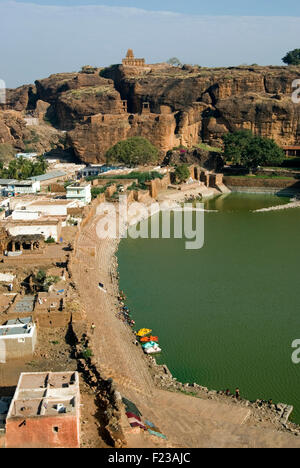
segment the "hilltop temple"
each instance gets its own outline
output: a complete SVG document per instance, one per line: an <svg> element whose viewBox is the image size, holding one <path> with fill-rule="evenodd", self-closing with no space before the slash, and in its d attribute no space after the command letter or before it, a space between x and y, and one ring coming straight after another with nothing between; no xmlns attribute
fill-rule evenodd
<svg viewBox="0 0 300 468"><path fill-rule="evenodd" d="M145 65L145 60L144 58L140 59L135 58L134 54L132 49L128 49L126 56L126 58L122 60L122 64L125 66L131 66L140 67L144 67Z"/></svg>

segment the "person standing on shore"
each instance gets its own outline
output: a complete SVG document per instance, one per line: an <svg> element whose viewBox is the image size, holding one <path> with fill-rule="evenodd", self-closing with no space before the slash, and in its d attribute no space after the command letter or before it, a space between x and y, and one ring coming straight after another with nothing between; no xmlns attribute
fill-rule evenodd
<svg viewBox="0 0 300 468"><path fill-rule="evenodd" d="M239 388L236 388L235 395L236 399L240 399L240 392Z"/></svg>
<svg viewBox="0 0 300 468"><path fill-rule="evenodd" d="M96 327L94 321L91 325L91 332L93 336Z"/></svg>

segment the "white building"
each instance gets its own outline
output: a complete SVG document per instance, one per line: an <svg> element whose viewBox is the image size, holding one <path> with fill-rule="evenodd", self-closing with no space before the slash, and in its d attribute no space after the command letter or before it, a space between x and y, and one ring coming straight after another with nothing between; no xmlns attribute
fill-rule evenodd
<svg viewBox="0 0 300 468"><path fill-rule="evenodd" d="M68 186L67 189L67 194L66 196L68 200L78 200L82 202L84 204L88 204L90 203L92 198L91 193L91 184L86 182L84 183L79 183L79 182Z"/></svg>
<svg viewBox="0 0 300 468"><path fill-rule="evenodd" d="M41 199L27 202L26 204L21 202L16 205L13 217L15 212L18 212L16 219L31 219L27 216L31 216L27 213L39 213L43 215L50 216L62 216L66 217L68 214L68 209L73 208L78 206L78 200L54 199ZM24 217L22 217L22 213L18 213L23 211ZM33 219L37 218L32 218Z"/></svg>
<svg viewBox="0 0 300 468"><path fill-rule="evenodd" d="M22 158L31 160L35 159L38 155L37 153L17 153L15 156L17 159Z"/></svg>
<svg viewBox="0 0 300 468"><path fill-rule="evenodd" d="M34 211L24 210L14 210L12 214L12 219L15 220L34 220L39 218L39 213Z"/></svg>
<svg viewBox="0 0 300 468"><path fill-rule="evenodd" d="M22 359L33 355L37 339L37 333L36 326L32 321L32 317L28 317L26 318L10 320L4 326L0 326L0 363L5 363L11 359Z"/></svg>
<svg viewBox="0 0 300 468"><path fill-rule="evenodd" d="M15 190L15 194L34 194L40 191L40 183L41 182L37 181L25 180L27 181L19 181L14 184Z"/></svg>
<svg viewBox="0 0 300 468"><path fill-rule="evenodd" d="M6 196L9 194L13 195L22 194L35 194L40 191L40 182L38 181L27 180L21 181L13 179L0 179L0 189L2 196Z"/></svg>
<svg viewBox="0 0 300 468"><path fill-rule="evenodd" d="M0 222L0 226L6 229L12 237L21 236L25 236L42 235L46 241L49 238L53 238L57 242L61 235L61 231L63 223L65 220L61 218L49 217L45 216L43 217L39 217L36 219L14 219L10 217Z"/></svg>

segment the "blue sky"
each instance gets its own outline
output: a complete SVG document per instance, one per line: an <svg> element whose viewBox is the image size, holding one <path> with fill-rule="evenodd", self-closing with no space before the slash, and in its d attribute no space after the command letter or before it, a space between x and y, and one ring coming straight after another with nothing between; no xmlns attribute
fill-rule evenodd
<svg viewBox="0 0 300 468"><path fill-rule="evenodd" d="M253 0L249 1L241 0L210 0L212 1L203 0L106 0L22 0L26 3L36 3L42 5L63 5L67 6L82 5L94 5L121 6L134 7L149 10L166 10L188 14L209 15L244 15L261 16L300 16L300 4L299 0Z"/></svg>
<svg viewBox="0 0 300 468"><path fill-rule="evenodd" d="M227 0L198 1L194 0L146 0L49 0L0 0L0 16L1 20L0 39L2 45L0 67L0 79L4 79L8 87L15 87L25 83L31 83L52 73L78 71L82 65L107 66L113 63L120 63L128 48L133 48L137 57L144 57L148 63L162 62L173 56L177 56L182 62L207 66L225 66L258 63L262 65L281 64L281 59L289 49L300 48L300 2L267 0L263 1L252 0L249 7L245 1Z"/></svg>

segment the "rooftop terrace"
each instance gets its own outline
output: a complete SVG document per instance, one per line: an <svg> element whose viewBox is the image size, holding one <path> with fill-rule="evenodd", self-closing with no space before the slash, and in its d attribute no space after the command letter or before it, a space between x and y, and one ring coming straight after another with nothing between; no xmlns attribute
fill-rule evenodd
<svg viewBox="0 0 300 468"><path fill-rule="evenodd" d="M79 411L80 398L78 372L73 372L57 373L22 373L12 402L9 411L8 418L20 417L51 416L58 416Z"/></svg>
<svg viewBox="0 0 300 468"><path fill-rule="evenodd" d="M23 319L19 319L9 320L4 326L0 326L0 338L7 337L11 337L20 335L31 335L33 331L32 317L27 317Z"/></svg>

